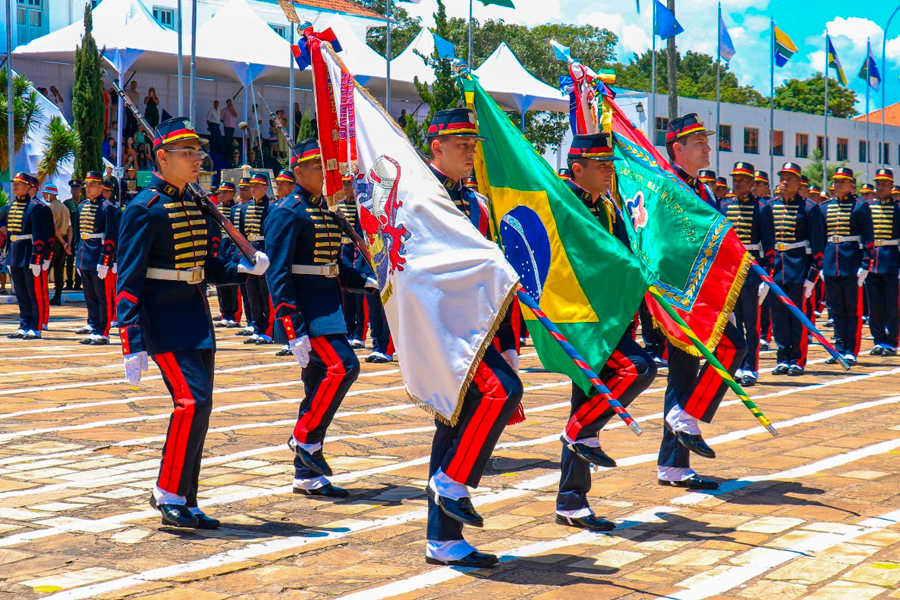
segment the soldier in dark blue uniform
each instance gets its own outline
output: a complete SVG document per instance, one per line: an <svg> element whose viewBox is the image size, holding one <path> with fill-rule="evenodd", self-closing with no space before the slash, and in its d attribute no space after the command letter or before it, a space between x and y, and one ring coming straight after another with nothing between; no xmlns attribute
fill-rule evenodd
<svg viewBox="0 0 900 600"><path fill-rule="evenodd" d="M259 252L264 252L266 247L266 220L270 207L270 199L267 194L269 186L269 178L266 172L255 172L250 179L250 192L253 199L245 205L241 220L241 231ZM248 324L252 323L253 332L244 344L271 344L273 335L270 293L264 276L248 276L246 281Z"/></svg>
<svg viewBox="0 0 900 600"><path fill-rule="evenodd" d="M217 297L219 302L220 320L216 323L216 327L239 327L240 317L240 300L239 289L238 285L216 285ZM230 214L234 206L234 200L236 189L234 183L226 181L221 184L217 191L219 210L226 215ZM233 258L237 251L226 232L218 231L220 238L218 250L218 255L228 259Z"/></svg>
<svg viewBox="0 0 900 600"><path fill-rule="evenodd" d="M777 300L766 295L767 291L763 292L763 301L760 307L759 325L760 337L759 349L762 351L769 351L772 338L772 303ZM766 206L773 201L769 176L767 172L760 170L755 170L753 177L753 185L750 192L756 197L762 207Z"/></svg>
<svg viewBox="0 0 900 600"><path fill-rule="evenodd" d="M700 182L706 185L711 188L715 187L717 177L715 171L705 169L698 171L698 178Z"/></svg>
<svg viewBox="0 0 900 600"><path fill-rule="evenodd" d="M478 486L490 456L503 430L518 408L523 391L518 375L517 335L508 312L495 337L495 345L490 345L475 370L473 380L463 401L455 427L437 419L429 470L426 563L480 567L492 566L500 562L495 555L479 552L463 538L463 525L483 527L483 519L473 506L468 488ZM489 236L489 213L484 199L464 184L473 170L476 144L479 138L474 113L470 109L458 108L438 111L434 116L427 133L431 158L430 168L460 212L485 236Z"/></svg>
<svg viewBox="0 0 900 600"><path fill-rule="evenodd" d="M278 174L275 179L275 198L272 204L277 204L295 192L296 181L291 170L285 169ZM273 332L273 340L283 342L283 346L274 355L281 357L292 356L292 351L287 343L287 339L277 319L272 314Z"/></svg>
<svg viewBox="0 0 900 600"><path fill-rule="evenodd" d="M725 199L729 190L726 178L722 177L717 177L715 182L715 186L711 188L714 195L720 202Z"/></svg>
<svg viewBox="0 0 900 600"><path fill-rule="evenodd" d="M888 356L896 356L900 329L900 296L898 296L898 277L900 277L900 208L892 196L893 174L891 169L883 168L876 171L875 180L876 198L871 207L874 235L874 255L869 276L866 279L865 285L868 290L870 302L870 314L869 325L875 345L870 354Z"/></svg>
<svg viewBox="0 0 900 600"><path fill-rule="evenodd" d="M365 348L364 340L366 327L365 310L366 297L342 289L342 298L343 310L348 333L348 339L352 349ZM349 222L356 230L358 218L353 186L353 175L345 174L342 178L342 185L345 195L340 208L346 216ZM364 266L358 263L359 253L351 239L346 235L342 237L341 254L343 259L359 268ZM366 271L372 271L369 266ZM366 263L362 259L359 263ZM380 321L382 315L378 315ZM378 293L373 294L380 297Z"/></svg>
<svg viewBox="0 0 900 600"><path fill-rule="evenodd" d="M665 427L658 458L658 481L659 485L700 489L717 489L717 482L699 477L690 466L690 452L708 458L715 458L715 452L703 440L700 429L700 421L711 422L725 393L726 384L708 363L700 367L700 359L679 348L670 341L668 379L664 405ZM720 211L720 202L707 187L696 178L699 169L709 166L710 149L707 137L715 132L708 131L695 112L670 120L666 137L666 147L676 173L699 197L713 208ZM743 337L734 325L728 322L714 353L717 358L733 376L741 365L747 350Z"/></svg>
<svg viewBox="0 0 900 600"><path fill-rule="evenodd" d="M233 225L240 231L244 231L243 223L247 208L252 199L250 192L250 177L243 177L239 180L238 187L238 195L235 199L235 203L228 216ZM235 321L239 327L242 315L246 316L247 325L239 331L234 334L238 336L252 336L254 332L253 324L250 316L248 294L246 280L239 283L238 308Z"/></svg>
<svg viewBox="0 0 900 600"><path fill-rule="evenodd" d="M298 419L288 443L294 454L294 493L346 498L348 491L333 485L327 478L333 472L324 457L322 447L327 429L347 392L360 373L359 362L346 337L346 328L341 307L341 287L360 290L378 285L340 259L341 230L321 193L324 177L321 153L316 139L308 139L295 146L291 158L296 187L293 193L270 208L265 225L272 264L266 275L275 307L274 316L282 325L285 340L302 369L305 396L300 405Z"/></svg>
<svg viewBox="0 0 900 600"><path fill-rule="evenodd" d="M103 178L101 172L89 171L84 178L87 201L79 206L79 218L80 240L76 261L76 267L81 273L88 312L88 323L92 328L90 335L79 343L91 345L105 345L109 343L109 332L115 313L115 288L114 278L108 277L116 261L116 257L121 210L103 197Z"/></svg>
<svg viewBox="0 0 900 600"><path fill-rule="evenodd" d="M34 198L30 192L38 187L38 180L28 173L20 172L13 178L12 185L13 199L4 206L0 219L0 225L7 226L7 261L19 309L19 329L7 337L13 339L40 339L43 309L42 290L42 265L49 240L55 236L54 224L48 208L38 199Z"/></svg>
<svg viewBox="0 0 900 600"><path fill-rule="evenodd" d="M877 200L875 188L872 184L867 182L862 184L859 189L859 196L861 200L870 204L871 204Z"/></svg>
<svg viewBox="0 0 900 600"><path fill-rule="evenodd" d="M159 475L149 503L161 512L163 525L211 529L219 527L219 521L206 516L198 507L197 497L201 458L212 405L215 339L204 283L237 283L238 272L261 275L269 264L265 255L257 251L255 267L243 258L239 263L213 256L211 245L212 220L185 188L197 180L204 157L197 135L186 118L168 119L159 125L152 152L159 169L150 184L129 203L122 217L117 300L126 379L136 384L148 367L148 354L157 363L175 406L166 437Z"/></svg>
<svg viewBox="0 0 900 600"><path fill-rule="evenodd" d="M774 226L770 217L765 219L761 200L751 193L754 181L754 168L752 164L744 162L736 162L731 173L736 199L724 202L721 208L743 244L762 268L769 268L767 257L774 248ZM735 379L747 386L755 385L758 379L760 329L759 324L760 306L768 293L768 288L752 270L747 275L734 311L737 329L744 335L747 346L747 353Z"/></svg>
<svg viewBox="0 0 900 600"><path fill-rule="evenodd" d="M819 207L810 200L804 200L798 193L801 179L800 166L789 161L779 171L781 196L764 208L766 218L771 219L775 229L775 246L771 253L772 277L797 307L801 307L812 295L816 280L820 273L824 240L824 222ZM807 355L807 335L803 327L782 303L772 301L775 340L777 344L777 365L772 374L800 376L804 373Z"/></svg>
<svg viewBox="0 0 900 600"><path fill-rule="evenodd" d="M572 389L570 418L562 434L561 477L557 498L556 523L597 531L606 531L615 528L614 522L595 516L590 507L587 496L591 488L591 464L608 468L616 467L616 462L600 448L598 434L615 414L607 402L595 394L589 395L573 382ZM568 165L572 175L567 184L575 195L608 232L630 248L630 243L621 212L609 195L615 171L612 161L616 160L608 133L575 136L568 154ZM626 407L651 385L656 375L657 369L651 356L634 341L632 322L619 341L605 365L594 366L612 395Z"/></svg>
<svg viewBox="0 0 900 600"><path fill-rule="evenodd" d="M852 169L838 166L832 178L836 197L821 206L826 222L826 243L824 251L823 269L830 317L834 320L835 347L849 364L855 364L861 341L862 317L862 286L868 274L874 250L872 217L870 205L857 197L852 191L855 181ZM837 360L832 357L825 362L833 365Z"/></svg>

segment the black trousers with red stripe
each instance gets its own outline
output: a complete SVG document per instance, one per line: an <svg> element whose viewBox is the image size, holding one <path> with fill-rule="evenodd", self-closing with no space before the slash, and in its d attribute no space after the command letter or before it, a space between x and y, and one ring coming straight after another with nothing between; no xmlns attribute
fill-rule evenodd
<svg viewBox="0 0 900 600"><path fill-rule="evenodd" d="M93 328L93 334L108 336L110 329L110 323L114 318L115 304L114 300L116 287L112 271L108 271L106 278L100 279L97 270L82 270L82 276L85 300L88 312L88 322Z"/></svg>
<svg viewBox="0 0 900 600"><path fill-rule="evenodd" d="M599 373L600 377L615 397L626 407L651 385L658 372L651 355L634 340L630 328L617 345L612 355ZM596 436L615 414L606 401L602 400L596 394L590 397L578 386L573 383L571 402L571 416L565 430L570 439L577 440ZM590 465L573 454L564 442L561 457L561 477L557 501L557 510L577 510L589 506L587 495L591 488L591 476Z"/></svg>
<svg viewBox="0 0 900 600"><path fill-rule="evenodd" d="M160 368L165 383L173 399L174 409L169 425L162 453L162 459L157 485L165 491L186 497L188 507L197 507L197 495L202 453L212 408L214 369L214 350L186 350L153 355L153 359Z"/></svg>
<svg viewBox="0 0 900 600"><path fill-rule="evenodd" d="M760 316L761 308L759 304L759 286L761 282L760 277L751 271L747 276L735 306L734 314L738 331L743 334L747 347L747 351L740 368L758 373L760 337Z"/></svg>
<svg viewBox="0 0 900 600"><path fill-rule="evenodd" d="M270 319L271 315L271 301L267 283L264 276L257 276L251 275L247 277L246 286L248 303L246 307L248 315L248 323L253 325L255 333L259 335L272 335Z"/></svg>
<svg viewBox="0 0 900 600"><path fill-rule="evenodd" d="M826 295L828 299L829 315L834 321L835 342L834 347L842 354L851 354L858 357L861 340L862 318L862 288L857 285L857 275L847 276L825 276Z"/></svg>
<svg viewBox="0 0 900 600"><path fill-rule="evenodd" d="M35 278L29 267L10 267L10 274L16 297L19 311L19 328L25 331L32 330L39 333L41 324L41 308L38 296L40 278Z"/></svg>
<svg viewBox="0 0 900 600"><path fill-rule="evenodd" d="M807 333L804 327L783 302L776 300L773 306L773 315L775 339L778 346L776 355L778 364L806 366L808 350L808 342ZM804 283L790 283L782 284L782 288L796 306L801 307L808 303L804 296Z"/></svg>
<svg viewBox="0 0 900 600"><path fill-rule="evenodd" d="M216 287L221 317L226 320L239 322L240 318L239 290L237 285L220 285Z"/></svg>
<svg viewBox="0 0 900 600"><path fill-rule="evenodd" d="M292 436L300 442L312 444L323 443L327 429L346 394L358 377L360 369L359 362L344 333L310 338L312 349L309 363L302 373L305 390L305 396L300 405L298 419ZM296 456L294 460L295 474L296 479L309 479L320 475L306 468Z"/></svg>
<svg viewBox="0 0 900 600"><path fill-rule="evenodd" d="M888 346L896 349L898 345L898 333L900 333L900 313L898 313L898 298L900 298L900 284L896 273L879 274L871 272L864 283L869 292L870 306L870 314L869 327L874 339L875 345Z"/></svg>
<svg viewBox="0 0 900 600"><path fill-rule="evenodd" d="M497 349L490 345L478 367L464 399L457 423L453 427L436 420L436 431L433 441L429 477L439 469L453 480L471 487L477 487L493 450L503 430L518 406L523 394L522 384L517 374L508 364ZM446 541L462 539L462 524L449 517L429 497L428 506L427 540Z"/></svg>
<svg viewBox="0 0 900 600"><path fill-rule="evenodd" d="M691 355L669 343L669 365L668 380L664 404L664 415L677 404L688 414L707 423L711 422L724 396L727 386L712 366L706 363L700 368L700 358ZM728 322L714 354L732 376L742 363L747 350L743 337L735 326ZM674 435L668 428L664 428L657 465L684 468L690 467L690 451L679 443Z"/></svg>

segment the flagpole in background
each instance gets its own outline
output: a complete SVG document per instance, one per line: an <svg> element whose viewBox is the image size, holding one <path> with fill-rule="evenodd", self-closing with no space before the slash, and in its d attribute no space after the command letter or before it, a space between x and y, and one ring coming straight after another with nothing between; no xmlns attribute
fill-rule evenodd
<svg viewBox="0 0 900 600"><path fill-rule="evenodd" d="M182 0L178 0L177 5L177 12L176 16L177 22L177 83L178 105L178 114L183 116L183 68L182 64L183 56L183 39L182 16Z"/></svg>
<svg viewBox="0 0 900 600"><path fill-rule="evenodd" d="M886 51L887 31L894 17L900 9L900 4L891 14L883 31L881 63L882 63L881 73L886 73ZM884 117L886 98L886 85L887 81L885 80L882 87L881 94L881 140L883 145L885 142L885 117ZM882 166L888 164L884 157L886 153L882 151Z"/></svg>
<svg viewBox="0 0 900 600"><path fill-rule="evenodd" d="M197 20L197 0L192 0L191 31L191 56L190 79L190 93L189 120L193 123L197 120L195 119L196 103L196 42Z"/></svg>
<svg viewBox="0 0 900 600"><path fill-rule="evenodd" d="M775 32L774 19L770 17L770 95L770 132L769 139L770 143L769 147L770 161L769 172L774 174L774 154L773 150L774 134L774 72L775 50Z"/></svg>
<svg viewBox="0 0 900 600"><path fill-rule="evenodd" d="M474 70L473 57L473 4L474 0L469 0L469 11L468 34L468 48L467 61L470 69Z"/></svg>
<svg viewBox="0 0 900 600"><path fill-rule="evenodd" d="M655 121L656 117L656 87L657 71L656 38L657 0L652 0L653 7L652 14L652 48L651 52L652 56L651 91L651 95L648 103L650 111L649 128L649 133L648 137L652 145L656 147L656 125Z"/></svg>
<svg viewBox="0 0 900 600"><path fill-rule="evenodd" d="M827 163L828 157L827 153L828 147L828 98L829 55L828 57L830 47L829 42L829 37L826 28L825 37L826 42L825 63L825 76L824 99L824 129L825 151L823 154L823 174L822 189L827 190Z"/></svg>
<svg viewBox="0 0 900 600"><path fill-rule="evenodd" d="M869 114L870 108L869 106L871 73L869 67L869 62L871 55L871 48L870 41L867 37L866 73L866 157L866 181L869 181L869 175L871 159L870 135L869 130L870 115Z"/></svg>
<svg viewBox="0 0 900 600"><path fill-rule="evenodd" d="M721 49L722 41L722 30L721 25L722 21L721 2L718 3L717 44L717 58L716 101L716 129L717 135L720 131L720 103L721 99L720 88ZM720 167L719 163L720 145L720 141L717 136L716 147L716 172L718 175Z"/></svg>
<svg viewBox="0 0 900 600"><path fill-rule="evenodd" d="M289 104L290 108L289 113L289 129L290 137L288 141L289 147L293 147L296 142L295 136L294 101L295 74L294 71L295 61L293 57L293 52L289 48ZM292 47L295 42L295 25L290 20L288 24L291 32L290 43Z"/></svg>
<svg viewBox="0 0 900 600"><path fill-rule="evenodd" d="M391 114L390 103L391 99L390 82L391 44L391 14L392 0L386 0L386 19L387 23L386 42L386 98L385 109L389 116Z"/></svg>
<svg viewBox="0 0 900 600"><path fill-rule="evenodd" d="M7 123L8 133L7 138L9 182L9 199L14 196L11 186L15 171L15 135L14 86L12 64L13 34L12 19L12 8L13 0L7 0L6 5L6 34L7 54L6 58L7 66Z"/></svg>

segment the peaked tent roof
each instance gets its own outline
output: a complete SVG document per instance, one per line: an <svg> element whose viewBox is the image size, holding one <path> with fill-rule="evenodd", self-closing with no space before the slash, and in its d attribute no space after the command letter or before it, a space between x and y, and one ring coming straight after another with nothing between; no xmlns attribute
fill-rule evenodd
<svg viewBox="0 0 900 600"><path fill-rule="evenodd" d="M416 76L422 83L433 84L435 77L433 68L427 65L422 58L415 53L416 51L425 56L431 56L435 48L433 33L427 28L422 28L418 35L413 39L406 49L391 61L392 78L412 82Z"/></svg>
<svg viewBox="0 0 900 600"><path fill-rule="evenodd" d="M373 83L372 79L380 79L379 86L383 90L386 73L386 59L366 44L364 40L359 38L345 19L340 15L334 15L322 29L331 28L343 50L338 54L349 70L360 84L368 86Z"/></svg>
<svg viewBox="0 0 900 600"><path fill-rule="evenodd" d="M569 112L569 98L564 98L560 90L540 81L523 67L506 43L502 42L494 52L473 73L478 76L483 87L503 109L523 112L531 110L538 111L546 111Z"/></svg>

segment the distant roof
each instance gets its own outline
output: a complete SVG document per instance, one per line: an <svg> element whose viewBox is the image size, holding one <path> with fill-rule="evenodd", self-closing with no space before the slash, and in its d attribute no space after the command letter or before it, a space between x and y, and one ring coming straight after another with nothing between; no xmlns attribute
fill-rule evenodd
<svg viewBox="0 0 900 600"><path fill-rule="evenodd" d="M341 13L349 14L381 20L385 20L384 16L366 8L352 0L291 0L294 4L333 11Z"/></svg>
<svg viewBox="0 0 900 600"><path fill-rule="evenodd" d="M896 103L891 105L890 105L884 109L884 121L886 125L900 126L900 103ZM869 122L880 124L882 116L882 109L870 112L866 115L860 115L852 120L865 122L868 116Z"/></svg>

